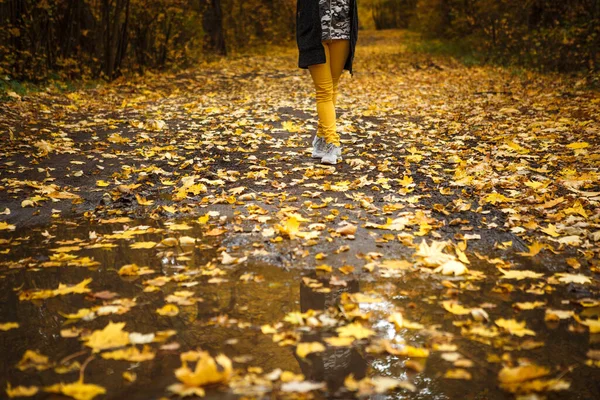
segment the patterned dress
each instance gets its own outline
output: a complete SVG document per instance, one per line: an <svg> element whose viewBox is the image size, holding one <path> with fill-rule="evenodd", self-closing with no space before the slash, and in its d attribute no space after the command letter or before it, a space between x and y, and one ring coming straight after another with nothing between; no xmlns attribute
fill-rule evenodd
<svg viewBox="0 0 600 400"><path fill-rule="evenodd" d="M350 28L351 24L350 15L350 0L319 0L319 10L321 19L322 33L322 41L333 39L350 39Z"/></svg>

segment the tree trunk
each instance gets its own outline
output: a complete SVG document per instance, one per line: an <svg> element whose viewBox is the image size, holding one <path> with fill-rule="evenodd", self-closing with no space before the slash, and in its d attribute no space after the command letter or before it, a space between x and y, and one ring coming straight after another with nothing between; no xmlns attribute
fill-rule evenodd
<svg viewBox="0 0 600 400"><path fill-rule="evenodd" d="M212 52L222 55L226 55L227 54L223 30L221 0L200 0L200 9L202 13L203 27L206 36L203 46L205 51Z"/></svg>

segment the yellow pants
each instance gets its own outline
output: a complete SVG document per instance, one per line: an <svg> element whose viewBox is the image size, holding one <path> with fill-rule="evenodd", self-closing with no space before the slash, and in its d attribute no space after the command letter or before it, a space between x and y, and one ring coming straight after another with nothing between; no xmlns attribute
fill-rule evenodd
<svg viewBox="0 0 600 400"><path fill-rule="evenodd" d="M325 50L326 58L326 62L322 64L313 64L308 67L316 90L316 98L318 118L318 124L317 135L324 138L327 143L332 143L340 147L340 139L336 129L336 115L335 106L337 94L338 82L349 53L349 40L345 39L331 39L322 42Z"/></svg>

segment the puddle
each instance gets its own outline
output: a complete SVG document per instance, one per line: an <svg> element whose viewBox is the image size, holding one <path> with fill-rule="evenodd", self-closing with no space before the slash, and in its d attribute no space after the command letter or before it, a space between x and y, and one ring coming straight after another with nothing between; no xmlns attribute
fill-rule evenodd
<svg viewBox="0 0 600 400"><path fill-rule="evenodd" d="M594 294L575 286L560 286L547 293L528 295L521 291L502 293L486 264L469 266L487 274L470 282L410 270L385 278L356 268L355 272L334 275L301 267L293 255L279 252L280 247L245 233L207 236L193 223L160 227L155 220L126 221L92 225L79 221L32 229L21 236L4 234L2 248L11 250L3 256L0 283L0 314L3 322L18 322L21 327L0 333L2 358L0 385L48 386L58 382L73 382L79 378L79 367L60 375L53 368L79 361L82 365L91 352L78 337L103 328L110 322L126 322L125 331L146 334L172 330L177 332L165 342L149 344L156 353L155 359L141 362L106 360L97 355L85 368L85 381L105 387L107 391L105 398L151 399L169 395L165 388L177 381L173 372L181 365L180 353L201 348L215 355L222 352L234 361L234 367L242 376L248 371L266 374L278 369L304 375L307 381L324 382L323 389L305 396L315 398L354 398L343 383L350 374L356 381L368 376L390 377L415 384L415 392L400 389L373 396L378 399L490 399L510 396L496 385L501 359L524 357L552 368L553 376L561 375L571 383L571 391L559 393L556 398L599 399L598 370L584 365L588 349L600 346L600 337L583 330L575 333L573 321L545 322L544 308L515 312L511 305L517 301L544 301L548 308L565 308L568 303ZM432 351L427 359L376 352L368 340L357 340L348 347L328 347L326 339L335 336L340 312L348 312L347 300L352 293L362 293L379 301L356 301L357 312L368 317L377 339L424 348L443 343L456 345L456 351ZM452 285L462 286L460 303L473 307L488 303L496 306L486 309L492 321L501 316L514 315L537 334L528 341L504 335L490 339L460 336L462 319L444 310L439 302L457 297ZM305 313L319 309L322 326L298 326L296 332L300 342L323 343L325 350L299 358L295 346L282 346L260 330L263 325L275 326L293 312ZM42 300L19 300L19 292L58 288L60 284L77 284L91 277L90 293L57 296ZM193 305L179 304L177 316L161 316L155 311L168 304L169 296L182 291L192 292ZM27 350L34 350L48 357L52 367L19 371L16 367ZM406 320L423 325L424 329L398 329L386 318L395 310L401 310ZM100 316L68 319L66 315L105 304L114 306ZM457 359L473 378L468 381L443 377ZM117 271L129 264L148 267L154 273L138 276L122 276ZM224 385L207 389L206 398L240 398ZM219 264L223 250L234 259L247 255L242 263ZM270 389L253 386L257 398L269 398ZM86 258L96 263L92 267L66 265ZM131 383L123 380L124 372L135 373L138 379ZM154 247L134 249L131 244L154 242ZM600 313L598 306L584 310L590 316ZM65 337L65 330L73 327L74 337ZM159 349L177 343L179 347ZM528 286L531 282L510 283ZM33 398L49 398L46 393Z"/></svg>

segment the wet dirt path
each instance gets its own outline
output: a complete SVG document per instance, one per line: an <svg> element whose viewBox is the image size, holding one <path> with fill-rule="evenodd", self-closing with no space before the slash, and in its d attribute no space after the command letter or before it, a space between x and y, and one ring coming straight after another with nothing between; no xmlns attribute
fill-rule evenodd
<svg viewBox="0 0 600 400"><path fill-rule="evenodd" d="M340 82L339 121L345 160L334 168L311 160L309 147L316 124L312 88L305 72L294 68L294 53L224 62L173 75L160 75L70 94L44 93L4 106L3 128L13 133L3 147L1 167L3 216L0 222L0 341L3 358L0 387L41 398L77 397L155 399L205 391L206 398L403 398L410 399L599 398L600 349L598 131L598 93L579 88L576 82L488 67L467 68L449 59L431 57L407 50L408 37L402 32L369 32L357 54L357 75Z"/></svg>

